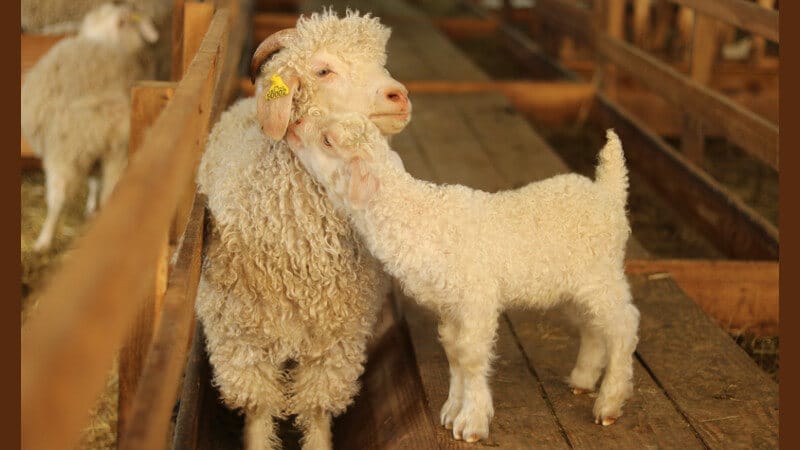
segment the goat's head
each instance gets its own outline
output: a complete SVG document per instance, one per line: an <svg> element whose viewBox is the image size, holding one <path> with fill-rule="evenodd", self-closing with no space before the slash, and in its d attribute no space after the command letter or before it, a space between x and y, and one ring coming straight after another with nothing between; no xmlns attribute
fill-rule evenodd
<svg viewBox="0 0 800 450"><path fill-rule="evenodd" d="M345 17L339 18L333 11L328 11L299 19L296 28L282 30L271 35L260 44L251 61L251 75L256 88L259 121L264 132L274 139L282 139L289 123L305 115L312 106L334 111L352 111L366 115L377 125L383 134L390 135L400 132L409 122L412 109L406 88L392 77L385 68L386 56L385 48L391 31L370 15L360 16L355 12L348 11Z"/></svg>
<svg viewBox="0 0 800 450"><path fill-rule="evenodd" d="M155 43L159 38L158 32L150 18L133 10L132 5L106 3L90 11L83 19L79 34L84 37L103 42L120 45L124 48L133 51L140 49L146 43Z"/></svg>
<svg viewBox="0 0 800 450"><path fill-rule="evenodd" d="M326 114L313 107L309 114L291 124L288 128L286 139L290 147L307 170L327 191L336 206L347 206L351 209L362 209L378 190L379 182L373 171L373 163L381 161L389 166L393 165L392 155L386 139L376 125L366 116L356 113L342 113Z"/></svg>

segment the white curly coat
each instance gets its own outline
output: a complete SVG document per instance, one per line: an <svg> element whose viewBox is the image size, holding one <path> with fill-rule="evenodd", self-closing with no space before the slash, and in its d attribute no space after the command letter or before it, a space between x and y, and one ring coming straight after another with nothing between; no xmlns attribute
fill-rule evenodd
<svg viewBox="0 0 800 450"><path fill-rule="evenodd" d="M334 204L348 213L370 250L400 282L404 290L419 303L433 309L440 318L439 334L451 368L450 394L441 411L441 424L452 429L454 438L473 442L487 437L494 410L487 380L499 314L508 307L550 308L565 302L581 333L581 348L569 381L576 393L593 389L605 367L605 375L594 408L595 422L610 426L621 414L621 407L632 391L632 354L636 346L639 314L633 303L624 270L625 247L630 231L625 209L628 183L621 143L611 129L607 134L608 142L600 152L595 181L576 174L559 175L518 189L492 194L457 185L439 185L415 179L383 156L389 149L388 143L366 119L356 115L329 115L316 111L289 127L288 142L308 170L325 187Z"/></svg>
<svg viewBox="0 0 800 450"><path fill-rule="evenodd" d="M241 100L224 113L211 132L197 175L198 189L207 196L211 230L195 308L207 334L207 346L216 384L229 407L242 409L246 416L245 442L248 449L278 447L273 418L296 414L304 449L331 448L330 418L344 411L359 389L357 379L362 372L367 340L373 329L379 308L389 287L388 279L349 224L347 218L335 210L317 183L308 175L282 139L266 138L265 133L282 127L260 121L260 102L271 102L263 97L272 75L279 74L291 90L291 117L297 117L314 104L369 114L390 111L394 101L405 101L405 117L379 119L389 133L400 131L408 122L411 110L403 86L391 78L384 67L389 30L373 18L350 11L340 19L332 10L299 19L295 38L268 60L257 83L257 97ZM384 91L394 94L389 101Z"/></svg>

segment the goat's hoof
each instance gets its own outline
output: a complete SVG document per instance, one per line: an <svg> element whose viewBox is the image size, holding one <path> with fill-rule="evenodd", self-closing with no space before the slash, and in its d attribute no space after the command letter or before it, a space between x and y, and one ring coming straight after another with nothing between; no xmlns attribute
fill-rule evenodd
<svg viewBox="0 0 800 450"><path fill-rule="evenodd" d="M591 390L590 389L586 389L574 387L572 389L572 393L575 395L581 395L586 394L591 392Z"/></svg>
<svg viewBox="0 0 800 450"><path fill-rule="evenodd" d="M609 426L615 423L618 419L617 417L596 417L595 420L595 424L598 424L604 426Z"/></svg>
<svg viewBox="0 0 800 450"><path fill-rule="evenodd" d="M455 401L448 399L443 406L440 415L440 422L446 429L450 430L453 428L453 424L461 408L460 401Z"/></svg>
<svg viewBox="0 0 800 450"><path fill-rule="evenodd" d="M481 412L473 409L466 411L462 410L454 422L453 427L453 437L457 440L463 440L469 443L473 443L488 438L489 432L489 426L493 412Z"/></svg>
<svg viewBox="0 0 800 450"><path fill-rule="evenodd" d="M468 443L472 443L477 442L482 438L476 434L471 434L464 440Z"/></svg>

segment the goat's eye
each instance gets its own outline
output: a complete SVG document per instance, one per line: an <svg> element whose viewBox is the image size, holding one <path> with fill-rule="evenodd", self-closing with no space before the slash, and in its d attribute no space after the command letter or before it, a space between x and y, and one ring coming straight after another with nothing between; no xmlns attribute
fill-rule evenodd
<svg viewBox="0 0 800 450"><path fill-rule="evenodd" d="M325 68L317 71L317 76L322 77L326 76L332 72L330 69L326 68Z"/></svg>
<svg viewBox="0 0 800 450"><path fill-rule="evenodd" d="M328 137L327 136L323 136L323 144L327 147L332 147L332 145Z"/></svg>

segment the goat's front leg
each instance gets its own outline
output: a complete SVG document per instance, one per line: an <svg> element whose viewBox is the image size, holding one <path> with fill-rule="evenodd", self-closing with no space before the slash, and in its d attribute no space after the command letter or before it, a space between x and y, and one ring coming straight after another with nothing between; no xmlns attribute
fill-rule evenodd
<svg viewBox="0 0 800 450"><path fill-rule="evenodd" d="M303 434L301 442L303 450L323 450L332 449L331 419L345 410L359 390L358 378L363 372L365 339L358 338L334 343L322 355L311 358L301 358L292 376L293 380L291 409L297 413L296 424Z"/></svg>
<svg viewBox="0 0 800 450"><path fill-rule="evenodd" d="M463 314L456 332L455 340L449 353L453 355L460 374L462 388L461 405L458 413L453 421L452 430L454 439L462 439L468 442L475 442L488 437L490 422L494 414L491 394L488 383L489 374L497 325L498 311L481 309Z"/></svg>
<svg viewBox="0 0 800 450"><path fill-rule="evenodd" d="M449 392L448 397L441 410L440 415L440 421L443 426L449 430L453 428L453 423L461 409L463 398L463 375L459 365L457 339L459 326L457 321L445 319L439 326L439 337L446 354L449 366L450 377Z"/></svg>

